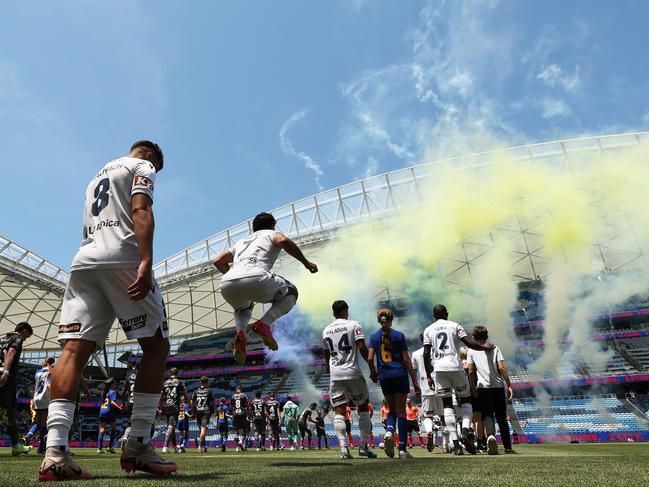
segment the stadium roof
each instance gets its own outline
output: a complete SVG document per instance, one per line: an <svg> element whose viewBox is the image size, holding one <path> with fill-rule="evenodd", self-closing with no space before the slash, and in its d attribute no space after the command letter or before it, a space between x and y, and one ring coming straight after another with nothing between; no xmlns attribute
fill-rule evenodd
<svg viewBox="0 0 649 487"><path fill-rule="evenodd" d="M387 215L422 201L422 184L452 164L453 170L476 171L491 164L494 150L416 165L354 182L302 199L273 210L279 229L303 245L307 256L313 258L338 228ZM248 220L201 241L156 264L154 270L165 297L171 333L175 337L189 337L233 326L232 311L219 294L220 275L211 264L216 255L250 233L253 220ZM69 274L16 244L0 237L0 332L6 332L17 322L27 320L35 326L37 339L27 342L27 349L56 349L57 322L63 290ZM588 137L521 146L496 151L513 160L530 161L569 170L571 155L587 152L610 152L642 144L649 144L649 132ZM511 226L497 229L507 233L511 239L517 259L512 265L512 277L522 280L531 280L543 275L544 259L541 255L540 236L531 228L526 228L514 221ZM493 242L478 236L467 241L441 264L448 283L462 285L470 281L470 266L489 250ZM639 259L642 254L640 249L616 248L615 235L625 230L617 214L609 213L600 217L610 219L611 237L599 246L603 270L619 270ZM118 344L127 340L118 326L114 326L107 343ZM280 258L277 265L281 268L294 263Z"/></svg>

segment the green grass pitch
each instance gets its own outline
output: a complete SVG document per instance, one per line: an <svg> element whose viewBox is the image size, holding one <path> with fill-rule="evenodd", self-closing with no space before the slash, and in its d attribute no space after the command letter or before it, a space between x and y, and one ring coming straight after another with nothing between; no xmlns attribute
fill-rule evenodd
<svg viewBox="0 0 649 487"><path fill-rule="evenodd" d="M77 461L93 474L94 479L81 485L119 487L142 486L191 485L198 487L213 485L241 487L246 486L304 487L319 486L365 486L393 487L406 486L559 486L634 486L649 485L649 444L637 443L614 444L538 445L517 445L518 455L488 456L484 455L459 457L443 454L438 450L431 454L419 448L410 451L417 457L409 462L387 458L381 450L375 449L380 458L373 460L365 459L339 460L337 449L327 450L264 452L249 451L240 453L230 451L223 453L214 448L201 455L191 452L167 455L179 464L179 472L170 478L155 479L145 474L125 474L119 467L119 454L97 456L94 450L75 449ZM13 458L7 448L0 450L0 487L37 485L37 470L42 458L34 454ZM55 485L79 485L79 482L61 483Z"/></svg>

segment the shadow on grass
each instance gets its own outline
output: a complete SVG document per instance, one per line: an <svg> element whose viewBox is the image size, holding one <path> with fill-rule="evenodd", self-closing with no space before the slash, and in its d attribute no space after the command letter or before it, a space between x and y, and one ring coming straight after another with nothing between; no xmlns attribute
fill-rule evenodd
<svg viewBox="0 0 649 487"><path fill-rule="evenodd" d="M131 481L137 480L160 481L170 480L179 483L193 482L203 480L210 480L210 481L222 479L223 480L228 476L238 475L234 472L208 472L196 473L187 472L170 475L156 476L144 473L138 473L126 476L122 475L103 475L101 474L93 475L92 480L113 480L118 482L126 480Z"/></svg>
<svg viewBox="0 0 649 487"><path fill-rule="evenodd" d="M301 467L305 468L322 467L333 467L331 466L340 467L350 467L355 466L350 463L334 462L278 462L269 464L269 466L274 467Z"/></svg>

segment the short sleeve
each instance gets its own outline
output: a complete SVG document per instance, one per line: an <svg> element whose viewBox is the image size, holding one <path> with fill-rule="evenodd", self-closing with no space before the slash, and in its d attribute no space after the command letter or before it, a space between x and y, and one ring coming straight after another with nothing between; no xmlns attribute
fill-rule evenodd
<svg viewBox="0 0 649 487"><path fill-rule="evenodd" d="M373 334L370 338L369 343L369 347L367 348L377 349L375 337Z"/></svg>
<svg viewBox="0 0 649 487"><path fill-rule="evenodd" d="M22 350L23 340L21 336L17 335L11 342L8 346L8 348L14 348L18 354L20 354Z"/></svg>
<svg viewBox="0 0 649 487"><path fill-rule="evenodd" d="M149 162L144 162L144 161L135 165L131 195L132 196L139 193L147 195L153 202L153 193L156 174L154 166Z"/></svg>
<svg viewBox="0 0 649 487"><path fill-rule="evenodd" d="M431 345L432 347L432 342L429 335L428 330L429 329L425 329L423 335L423 345Z"/></svg>
<svg viewBox="0 0 649 487"><path fill-rule="evenodd" d="M467 356L467 362L470 364L475 364L474 353L475 352L471 349L469 349Z"/></svg>
<svg viewBox="0 0 649 487"><path fill-rule="evenodd" d="M407 352L408 350L407 340L406 339L405 334L401 333L400 339L401 341L402 351L403 351Z"/></svg>
<svg viewBox="0 0 649 487"><path fill-rule="evenodd" d="M456 334L458 339L461 339L467 337L467 334L463 327L461 325L457 324L456 327Z"/></svg>
<svg viewBox="0 0 649 487"><path fill-rule="evenodd" d="M500 347L495 347L495 352L496 362L504 361L504 358L500 349L498 348Z"/></svg>
<svg viewBox="0 0 649 487"><path fill-rule="evenodd" d="M362 327L358 322L354 326L354 339L355 341L364 340L365 338L364 333Z"/></svg>

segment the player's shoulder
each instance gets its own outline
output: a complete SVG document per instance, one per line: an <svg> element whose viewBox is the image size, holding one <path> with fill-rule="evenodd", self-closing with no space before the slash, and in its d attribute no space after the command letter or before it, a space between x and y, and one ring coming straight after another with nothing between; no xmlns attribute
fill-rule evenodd
<svg viewBox="0 0 649 487"><path fill-rule="evenodd" d="M149 161L137 158L130 157L126 156L117 160L121 163L126 167L132 170L138 169L151 171L155 173L155 168L153 164Z"/></svg>

